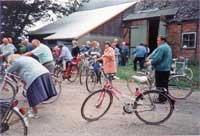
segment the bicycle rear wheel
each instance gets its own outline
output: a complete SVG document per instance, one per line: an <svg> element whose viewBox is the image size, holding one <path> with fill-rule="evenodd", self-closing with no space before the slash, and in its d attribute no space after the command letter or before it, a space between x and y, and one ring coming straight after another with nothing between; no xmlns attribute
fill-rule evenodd
<svg viewBox="0 0 200 136"><path fill-rule="evenodd" d="M81 112L82 118L88 121L95 121L102 117L109 109L113 101L113 97L110 91L101 90L97 90L99 91L94 92L87 97L84 101L81 107Z"/></svg>
<svg viewBox="0 0 200 136"><path fill-rule="evenodd" d="M171 99L166 95L158 91L154 90L155 91L146 91L138 96L134 104L136 110L135 111L136 116L142 121L147 124L156 125L162 123L167 120L171 116L173 112L174 106ZM162 96L163 99L165 99L165 101L157 102L159 96Z"/></svg>
<svg viewBox="0 0 200 136"><path fill-rule="evenodd" d="M68 79L68 81L73 82L75 82L78 76L79 72L78 67L76 65L72 65L71 68L70 77L66 79Z"/></svg>
<svg viewBox="0 0 200 136"><path fill-rule="evenodd" d="M23 118L17 110L16 112L16 109L11 108L8 106L4 104L0 104L0 109L1 107L0 114L1 125L0 128L0 133L4 135L15 136L27 136L28 134L28 128Z"/></svg>
<svg viewBox="0 0 200 136"><path fill-rule="evenodd" d="M192 80L190 80L187 76L181 75L176 75L169 78L168 88L169 94L169 95L177 99L184 99L191 95L191 94L193 90L193 85Z"/></svg>
<svg viewBox="0 0 200 136"><path fill-rule="evenodd" d="M58 95L54 96L51 98L47 100L42 102L44 104L49 104L54 102L60 97L62 89L62 82L57 78L53 76L52 75L52 79L54 83L55 89L56 87L57 94Z"/></svg>
<svg viewBox="0 0 200 136"><path fill-rule="evenodd" d="M6 80L4 80L0 85L0 101L9 102L10 102L15 99L16 93L18 92L15 92L15 88L12 83Z"/></svg>

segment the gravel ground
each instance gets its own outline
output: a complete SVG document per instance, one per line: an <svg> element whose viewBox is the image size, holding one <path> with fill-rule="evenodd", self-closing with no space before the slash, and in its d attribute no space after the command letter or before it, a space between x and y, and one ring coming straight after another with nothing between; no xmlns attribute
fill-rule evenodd
<svg viewBox="0 0 200 136"><path fill-rule="evenodd" d="M70 83L65 81L62 86L63 88L61 96L55 103L47 105L39 105L39 112L40 118L36 119L30 119L29 124L29 136L103 136L128 136L161 135L200 135L200 92L196 91L190 96L187 100L177 101L175 107L176 107L171 117L167 121L160 125L147 125L142 122L133 114L123 114L122 106L121 108L115 99L113 104L107 114L97 121L93 122L88 122L82 119L80 109L81 109L81 105L84 100L89 94L86 90L84 85L80 86L78 81L74 83ZM127 91L126 84L124 81L115 81L115 86L120 89Z"/></svg>

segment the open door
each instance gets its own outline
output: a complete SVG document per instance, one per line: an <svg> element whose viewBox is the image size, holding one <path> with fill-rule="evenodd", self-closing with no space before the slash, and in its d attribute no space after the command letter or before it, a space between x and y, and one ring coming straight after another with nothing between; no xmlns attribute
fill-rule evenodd
<svg viewBox="0 0 200 136"><path fill-rule="evenodd" d="M130 33L131 32L130 37L131 41L130 39L131 42L130 47L130 53L132 53L132 52L138 44L142 42L142 43L146 43L147 39L147 22L145 19L142 23L135 25L134 24L131 28L131 29Z"/></svg>

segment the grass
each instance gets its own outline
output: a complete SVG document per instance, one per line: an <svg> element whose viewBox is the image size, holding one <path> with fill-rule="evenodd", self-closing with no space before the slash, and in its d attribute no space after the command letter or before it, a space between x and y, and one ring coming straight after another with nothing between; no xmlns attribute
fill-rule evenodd
<svg viewBox="0 0 200 136"><path fill-rule="evenodd" d="M116 76L123 80L127 80L128 78L129 77L135 74L134 70L133 69L133 62L129 60L128 64L125 66L118 66L117 70L117 74ZM200 90L200 69L198 65L196 65L190 64L189 67L190 68L192 69L194 75L193 80L194 83L197 84L197 89ZM138 68L139 70L139 65Z"/></svg>

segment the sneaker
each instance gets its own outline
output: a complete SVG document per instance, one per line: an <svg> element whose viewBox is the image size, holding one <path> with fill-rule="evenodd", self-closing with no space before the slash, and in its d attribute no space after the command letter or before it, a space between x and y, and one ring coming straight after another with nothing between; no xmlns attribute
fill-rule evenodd
<svg viewBox="0 0 200 136"><path fill-rule="evenodd" d="M28 118L35 118L35 119L39 118L39 117L38 113L33 113L33 111L31 110L27 112L29 113L27 114Z"/></svg>

